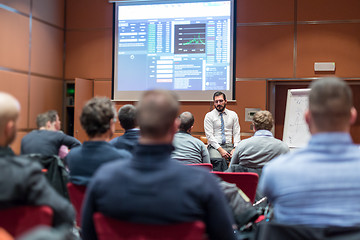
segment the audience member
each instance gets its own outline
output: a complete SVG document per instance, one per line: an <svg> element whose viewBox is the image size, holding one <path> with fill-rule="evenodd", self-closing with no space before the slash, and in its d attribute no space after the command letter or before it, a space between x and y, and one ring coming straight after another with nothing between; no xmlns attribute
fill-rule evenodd
<svg viewBox="0 0 360 240"><path fill-rule="evenodd" d="M240 127L238 118L237 114L233 111L226 109L227 102L226 95L222 92L214 92L213 99L215 108L210 112L206 114L204 121L204 126L205 132L208 142L208 148L210 156L210 159L217 159L222 158L230 161L231 158L236 146L240 143Z"/></svg>
<svg viewBox="0 0 360 240"><path fill-rule="evenodd" d="M194 122L194 118L191 112L184 112L179 116L180 122L179 131L175 134L172 145L176 148L172 153L171 157L182 162L187 164L206 163L210 163L209 153L204 143L195 137L191 136L191 131L193 127Z"/></svg>
<svg viewBox="0 0 360 240"><path fill-rule="evenodd" d="M0 208L7 208L12 206L25 205L48 205L54 210L54 219L53 223L55 227L62 224L67 224L72 225L75 217L75 213L70 203L55 192L55 191L49 184L42 172L42 168L39 163L22 157L15 156L9 146L16 137L17 125L17 121L20 110L19 102L12 96L0 91L0 200Z"/></svg>
<svg viewBox="0 0 360 240"><path fill-rule="evenodd" d="M271 130L273 127L273 119L272 114L268 111L259 111L254 114L252 121L254 133L255 132L253 137L244 140L240 142L236 148L231 160L230 165L228 171L239 172L255 172L261 175L261 171L264 165L273 158L285 153L290 152L287 144L273 137Z"/></svg>
<svg viewBox="0 0 360 240"><path fill-rule="evenodd" d="M111 161L131 158L131 154L127 151L117 149L112 145L108 143L112 136L115 130L116 112L115 108L110 99L95 97L87 102L83 108L80 118L81 124L90 139L84 142L82 146L72 149L65 159L70 172L70 181L78 185L87 185L94 172L103 164Z"/></svg>
<svg viewBox="0 0 360 240"><path fill-rule="evenodd" d="M50 123L50 128L49 126L48 130L52 130L59 131L61 130L61 122L58 114L56 110L49 110L47 113Z"/></svg>
<svg viewBox="0 0 360 240"><path fill-rule="evenodd" d="M84 239L97 239L92 216L97 210L107 216L121 220L149 224L169 224L181 222L190 222L201 219L206 225L206 229L209 239L235 239L232 228L233 218L224 195L220 189L214 177L204 169L184 165L171 159L170 155L173 150L172 141L179 125L177 115L179 104L176 96L171 92L158 90L144 92L137 106L137 118L141 133L139 144L135 147L132 161L116 161L103 165L97 172L88 186L83 213L83 223L82 227Z"/></svg>
<svg viewBox="0 0 360 240"><path fill-rule="evenodd" d="M47 112L47 115L49 119L49 123L46 130L61 131L61 122L58 114L56 110L51 110ZM61 145L59 149L59 150L58 154L61 159L64 159L68 153L69 152L69 148L65 145Z"/></svg>
<svg viewBox="0 0 360 240"><path fill-rule="evenodd" d="M313 226L313 227L360 226L360 206L358 202L360 195L360 148L353 143L349 133L351 125L356 121L357 113L353 106L351 89L345 82L336 78L325 78L312 82L309 97L309 108L304 115L312 136L307 146L304 148L279 157L265 165L260 182L260 187L273 205L275 221L283 224Z"/></svg>
<svg viewBox="0 0 360 240"><path fill-rule="evenodd" d="M37 125L38 129L32 131L23 137L21 144L21 154L28 154L35 153L42 154L47 156L58 155L60 147L64 145L71 149L72 148L81 145L79 141L73 137L67 135L60 131L60 123L59 118L56 112L53 110L46 113L39 114L37 117Z"/></svg>
<svg viewBox="0 0 360 240"><path fill-rule="evenodd" d="M118 118L121 126L125 131L125 133L121 136L115 138L110 141L110 144L114 145L116 148L120 149L124 149L130 151L131 153L134 147L134 146L138 144L138 140L140 135L140 131L137 125L136 120L136 110L135 106L128 104L120 108L118 114Z"/></svg>

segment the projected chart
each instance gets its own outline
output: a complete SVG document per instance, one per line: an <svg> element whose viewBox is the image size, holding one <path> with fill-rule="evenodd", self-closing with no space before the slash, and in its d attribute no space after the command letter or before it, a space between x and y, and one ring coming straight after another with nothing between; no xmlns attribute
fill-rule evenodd
<svg viewBox="0 0 360 240"><path fill-rule="evenodd" d="M206 41L206 24L187 24L185 25L175 25L175 42L174 47L175 45L174 53L177 54L201 53L205 53Z"/></svg>

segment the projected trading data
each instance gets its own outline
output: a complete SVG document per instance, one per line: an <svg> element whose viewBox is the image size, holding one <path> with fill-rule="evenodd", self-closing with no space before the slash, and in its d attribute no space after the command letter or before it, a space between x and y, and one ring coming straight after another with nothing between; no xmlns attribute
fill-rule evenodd
<svg viewBox="0 0 360 240"><path fill-rule="evenodd" d="M213 2L193 2L145 5L118 5L117 40L116 65L118 71L115 80L119 91L140 91L152 88L159 88L175 90L229 90L230 84L230 38L230 1L215 1Z"/></svg>
<svg viewBox="0 0 360 240"><path fill-rule="evenodd" d="M206 37L206 24L187 24L185 25L175 25L175 54L188 53L205 53Z"/></svg>

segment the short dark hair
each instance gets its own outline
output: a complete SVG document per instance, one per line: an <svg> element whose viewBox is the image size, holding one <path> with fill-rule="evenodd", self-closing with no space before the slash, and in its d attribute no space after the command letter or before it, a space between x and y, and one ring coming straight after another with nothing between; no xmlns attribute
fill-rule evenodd
<svg viewBox="0 0 360 240"><path fill-rule="evenodd" d="M110 128L110 120L116 120L116 111L114 105L111 100L105 97L94 97L86 103L82 110L81 114L80 119L81 124L84 129L89 137L93 137L106 133Z"/></svg>
<svg viewBox="0 0 360 240"><path fill-rule="evenodd" d="M193 126L194 122L194 118L192 113L188 112L184 112L179 116L180 122L179 130L182 131L187 131Z"/></svg>
<svg viewBox="0 0 360 240"><path fill-rule="evenodd" d="M273 119L272 115L269 111L265 110L263 111L258 111L254 114L253 119L253 123L256 130L267 130L271 131L271 130L273 126Z"/></svg>
<svg viewBox="0 0 360 240"><path fill-rule="evenodd" d="M127 104L125 105L119 109L118 116L119 121L122 127L126 130L134 128L137 126L136 119L136 107L130 104Z"/></svg>
<svg viewBox="0 0 360 240"><path fill-rule="evenodd" d="M56 120L57 115L58 117L58 112L55 110L50 110L46 113L48 114L48 119L50 122L51 123L55 122Z"/></svg>
<svg viewBox="0 0 360 240"><path fill-rule="evenodd" d="M310 86L311 88L309 95L309 109L311 113L313 121L318 129L322 131L339 131L345 126L349 124L349 120L351 115L351 110L353 106L352 92L350 88L345 81L338 78L333 77L331 78L322 78L322 79L313 81Z"/></svg>
<svg viewBox="0 0 360 240"><path fill-rule="evenodd" d="M141 134L142 136L146 136L152 138L159 138L165 136L168 132L172 126L177 116L179 108L179 104L177 95L174 92L165 90L151 90L145 92L138 103L137 108L137 121L139 125Z"/></svg>
<svg viewBox="0 0 360 240"><path fill-rule="evenodd" d="M215 100L215 97L223 95L224 100L226 100L226 96L225 93L221 92L222 91L218 91L216 92L215 92L213 96L213 100Z"/></svg>
<svg viewBox="0 0 360 240"><path fill-rule="evenodd" d="M49 115L47 112L45 113L38 114L36 120L37 128L46 127L46 125L49 120Z"/></svg>

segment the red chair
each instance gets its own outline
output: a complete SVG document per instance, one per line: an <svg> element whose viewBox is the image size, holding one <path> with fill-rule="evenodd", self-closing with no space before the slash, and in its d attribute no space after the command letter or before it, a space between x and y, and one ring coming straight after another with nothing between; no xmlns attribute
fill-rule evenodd
<svg viewBox="0 0 360 240"><path fill-rule="evenodd" d="M249 198L252 203L254 203L256 194L256 191L258 183L259 178L258 174L250 172L212 172L215 174L223 180L227 182L236 184L238 188L240 188Z"/></svg>
<svg viewBox="0 0 360 240"><path fill-rule="evenodd" d="M107 217L100 213L95 213L93 217L97 236L99 240L170 240L203 240L207 239L205 233L205 226L203 222L199 221L192 222L188 223L183 223L168 225L154 225L144 224L125 222L117 220Z"/></svg>
<svg viewBox="0 0 360 240"><path fill-rule="evenodd" d="M213 165L210 163L200 163L198 164L187 164L185 165L193 166L197 166L204 167L210 171L214 170L213 169Z"/></svg>
<svg viewBox="0 0 360 240"><path fill-rule="evenodd" d="M81 210L86 190L86 186L84 185L76 185L70 182L68 184L67 182L67 187L69 194L70 200L75 209L76 213L76 220L77 226L81 227Z"/></svg>
<svg viewBox="0 0 360 240"><path fill-rule="evenodd" d="M13 207L0 210L0 227L4 228L4 229L14 237L17 237L29 230L39 225L43 225L50 226L52 225L53 217L53 210L48 206L16 206L18 207Z"/></svg>

